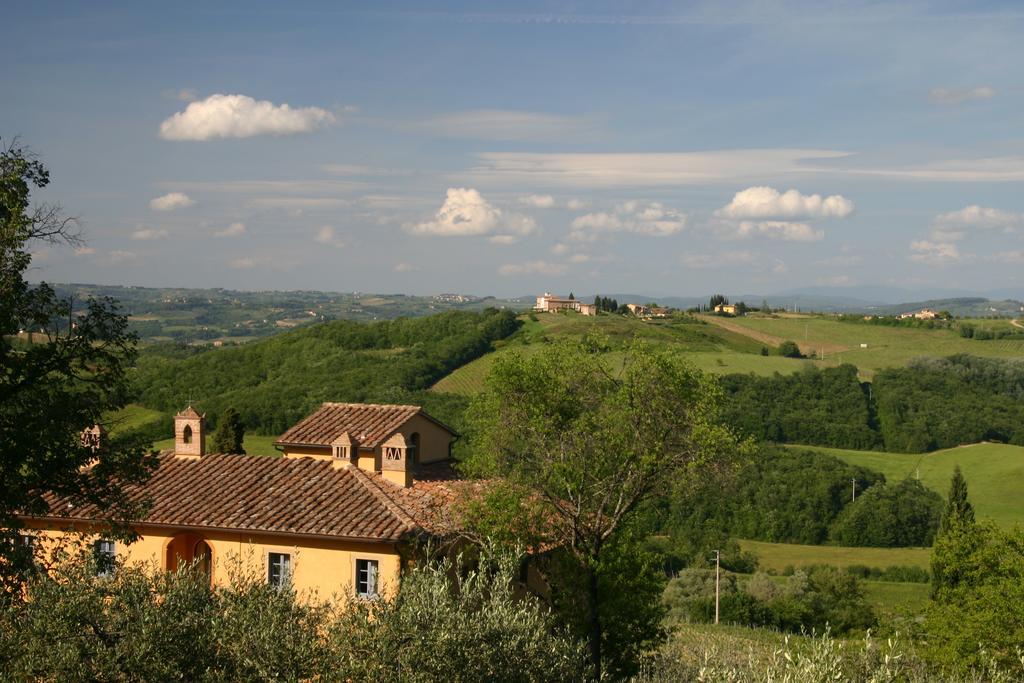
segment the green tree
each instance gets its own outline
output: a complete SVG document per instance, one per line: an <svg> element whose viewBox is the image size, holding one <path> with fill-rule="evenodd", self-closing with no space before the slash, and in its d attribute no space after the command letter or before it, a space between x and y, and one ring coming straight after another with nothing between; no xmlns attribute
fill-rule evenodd
<svg viewBox="0 0 1024 683"><path fill-rule="evenodd" d="M791 358L802 358L803 356L797 343L791 340L786 340L780 344L777 350L778 355Z"/></svg>
<svg viewBox="0 0 1024 683"><path fill-rule="evenodd" d="M880 484L873 485L843 510L830 529L830 538L839 545L854 546L887 547L927 546L932 544L939 525L943 504L940 496L922 485L919 481L908 478L894 485Z"/></svg>
<svg viewBox="0 0 1024 683"><path fill-rule="evenodd" d="M945 533L952 527L955 522L962 524L972 524L975 520L973 507L968 499L968 490L966 481L963 476L959 465L956 465L951 480L950 489L947 501L940 524L939 533Z"/></svg>
<svg viewBox="0 0 1024 683"><path fill-rule="evenodd" d="M532 492L552 520L554 542L574 560L584 599L583 618L593 676L600 678L604 666L607 620L602 618L602 606L613 598L601 582L601 568L607 564L606 553L641 505L710 467L726 462L738 449L732 434L717 421L720 392L715 381L694 369L677 355L636 343L626 350L621 369L610 371L603 355L607 342L589 337L557 343L534 355L509 354L498 358L487 380L486 390L471 405L474 427L474 454L470 466L477 471L504 477Z"/></svg>
<svg viewBox="0 0 1024 683"><path fill-rule="evenodd" d="M728 298L720 294L716 294L711 296L709 301L708 310L712 310L718 305L722 304L727 305L729 302Z"/></svg>
<svg viewBox="0 0 1024 683"><path fill-rule="evenodd" d="M31 262L31 249L40 243L76 245L82 243L73 220L64 217L59 206L31 204L31 191L49 185L49 172L32 153L14 144L0 148L0 569L0 582L18 582L24 575L17 544L18 513L48 513L43 494L48 490L106 508L113 520L129 519L138 511L122 493L124 484L145 479L155 462L145 455L144 443L132 436L115 436L94 440L82 440L83 429L105 424L109 413L126 405L131 395L128 372L135 358L136 337L128 331L128 322L111 299L76 302L59 299L49 285L30 286L23 277ZM22 329L32 334L26 344L18 336Z"/></svg>
<svg viewBox="0 0 1024 683"><path fill-rule="evenodd" d="M954 520L947 532L938 538L933 549L934 594L926 614L925 627L928 634L928 654L944 668L963 671L984 666L986 656L1003 665L1020 665L1018 649L1024 638L1024 534L1018 529L1004 532L990 522L974 523Z"/></svg>
<svg viewBox="0 0 1024 683"><path fill-rule="evenodd" d="M243 445L245 427L237 411L232 407L228 407L220 417L217 427L212 440L212 450L216 453L239 454L246 454Z"/></svg>

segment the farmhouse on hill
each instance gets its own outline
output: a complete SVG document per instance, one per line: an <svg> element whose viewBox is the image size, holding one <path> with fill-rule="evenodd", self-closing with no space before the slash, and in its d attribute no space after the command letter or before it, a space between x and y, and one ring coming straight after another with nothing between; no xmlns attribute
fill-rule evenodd
<svg viewBox="0 0 1024 683"><path fill-rule="evenodd" d="M128 488L131 499L150 501L148 512L132 527L140 537L131 545L101 537L94 544L95 552L129 562L153 562L171 572L183 563L196 562L215 584L227 582L234 559L259 563L269 583L280 584L289 578L298 590L316 590L321 596L340 595L367 597L394 593L405 557L414 556L420 540L443 537L451 530L450 511L458 479L450 465L450 447L459 435L417 406L327 403L283 434L277 443L284 457L206 454L206 418L190 406L175 416L175 448L161 452L157 469L146 483ZM102 534L104 510L49 493L47 514L22 517L26 527L37 536L58 539L67 531Z"/></svg>
<svg viewBox="0 0 1024 683"><path fill-rule="evenodd" d="M547 292L542 295L537 297L534 309L539 312L545 312L556 313L569 310L578 312L584 315L593 316L597 315L597 308L595 304L587 304L573 298L562 298Z"/></svg>
<svg viewBox="0 0 1024 683"><path fill-rule="evenodd" d="M738 315L738 307L734 304L722 303L714 306L714 313L721 313L731 315Z"/></svg>

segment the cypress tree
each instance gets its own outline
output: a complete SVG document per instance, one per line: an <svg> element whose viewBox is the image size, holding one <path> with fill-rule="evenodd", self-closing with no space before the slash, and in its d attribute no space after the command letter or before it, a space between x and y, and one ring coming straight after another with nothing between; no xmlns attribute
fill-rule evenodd
<svg viewBox="0 0 1024 683"><path fill-rule="evenodd" d="M214 453L246 454L243 446L244 432L244 426L237 411L230 407L225 410L220 419L212 441L212 448Z"/></svg>
<svg viewBox="0 0 1024 683"><path fill-rule="evenodd" d="M952 476L947 504L941 521L939 533L945 533L952 527L955 521L961 524L973 524L975 520L973 507L968 500L967 484L958 465L957 465Z"/></svg>

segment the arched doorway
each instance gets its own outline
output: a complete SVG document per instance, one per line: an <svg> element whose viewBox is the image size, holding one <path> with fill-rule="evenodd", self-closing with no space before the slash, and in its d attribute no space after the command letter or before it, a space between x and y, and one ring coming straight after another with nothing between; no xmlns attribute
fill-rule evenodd
<svg viewBox="0 0 1024 683"><path fill-rule="evenodd" d="M200 540L195 546L193 552L193 559L198 569L209 577L212 575L212 551L210 547L204 540Z"/></svg>

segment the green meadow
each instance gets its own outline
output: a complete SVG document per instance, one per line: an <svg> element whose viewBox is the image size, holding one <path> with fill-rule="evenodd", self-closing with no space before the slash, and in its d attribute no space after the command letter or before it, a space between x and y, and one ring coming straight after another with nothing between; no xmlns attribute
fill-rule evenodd
<svg viewBox="0 0 1024 683"><path fill-rule="evenodd" d="M653 344L666 345L677 350L701 370L717 374L737 373L766 375L795 372L808 365L832 365L836 363L761 355L762 343L742 333L690 318L643 321L629 316L605 315L590 317L570 313L566 314L538 314L534 321L524 316L524 327L495 350L455 370L432 386L433 391L469 395L479 393L496 358L505 353L515 352L530 354L542 349L544 342L564 337L578 337L591 332L606 336L614 347L638 338ZM609 362L614 363L621 357L621 351L613 351L609 353Z"/></svg>
<svg viewBox="0 0 1024 683"><path fill-rule="evenodd" d="M768 571L781 572L788 567L797 568L820 564L826 564L839 567L862 565L883 569L890 566L914 566L926 569L930 566L931 549L927 548L875 548L832 546L820 546L774 543L746 540L739 540L742 549L753 554L758 558L759 568Z"/></svg>
<svg viewBox="0 0 1024 683"><path fill-rule="evenodd" d="M785 340L792 340L798 343L805 354L821 357L833 363L852 363L867 374L885 367L900 366L917 357L924 356L942 357L960 353L999 358L1024 358L1024 340L975 340L961 337L956 330L894 327L840 321L826 316L787 314L772 316L753 314L744 317L726 318L715 316L701 316L704 320L731 332L749 335L758 342L775 345Z"/></svg>
<svg viewBox="0 0 1024 683"><path fill-rule="evenodd" d="M1024 501L1021 494L1024 489L1024 447L992 443L982 443L921 454L904 454L799 446L792 447L833 455L851 464L860 465L883 473L888 481L898 481L906 477L919 477L922 483L945 497L948 491L951 476L956 465L960 466L968 485L970 499L979 518L988 517L1004 528L1024 522Z"/></svg>

